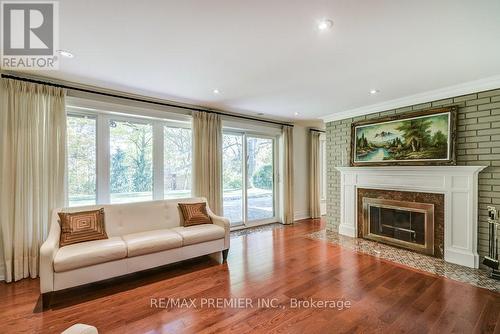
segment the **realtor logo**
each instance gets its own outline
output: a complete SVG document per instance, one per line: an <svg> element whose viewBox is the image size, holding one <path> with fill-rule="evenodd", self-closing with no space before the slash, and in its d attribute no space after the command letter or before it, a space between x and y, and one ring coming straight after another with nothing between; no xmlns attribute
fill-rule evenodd
<svg viewBox="0 0 500 334"><path fill-rule="evenodd" d="M1 3L2 13L2 48L1 61L2 67L12 69L39 69L48 70L57 69L58 62L54 52L57 50L58 34L58 3L54 1L34 2L16 2L6 1Z"/></svg>

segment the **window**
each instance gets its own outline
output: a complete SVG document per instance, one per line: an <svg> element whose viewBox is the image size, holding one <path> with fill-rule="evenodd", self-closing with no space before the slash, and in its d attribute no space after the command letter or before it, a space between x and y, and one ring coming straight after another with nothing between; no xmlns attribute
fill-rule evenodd
<svg viewBox="0 0 500 334"><path fill-rule="evenodd" d="M70 115L67 119L67 133L68 139L67 143L68 165L68 182L69 205L73 206L95 205L97 200L96 195L96 118L94 117L75 115Z"/></svg>
<svg viewBox="0 0 500 334"><path fill-rule="evenodd" d="M67 141L68 145L68 206L77 206L112 203L136 202L169 198L191 197L191 174L192 148L191 129L187 118L179 118L169 121L158 118L150 118L118 114L119 110L112 113L96 112L93 107L91 111L69 106L68 111Z"/></svg>
<svg viewBox="0 0 500 334"><path fill-rule="evenodd" d="M153 170L152 166L153 162L153 133L151 124L126 121L112 120L109 121L110 170L110 195L111 203L121 203L135 201L147 201L153 199L153 180L152 176Z"/></svg>
<svg viewBox="0 0 500 334"><path fill-rule="evenodd" d="M192 134L190 128L184 128L168 126L164 126L164 198L176 198L191 197L191 192L192 145Z"/></svg>

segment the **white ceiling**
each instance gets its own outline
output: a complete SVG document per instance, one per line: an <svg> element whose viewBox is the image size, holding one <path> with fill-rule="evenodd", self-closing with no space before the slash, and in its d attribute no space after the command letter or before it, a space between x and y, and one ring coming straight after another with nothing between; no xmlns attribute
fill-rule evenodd
<svg viewBox="0 0 500 334"><path fill-rule="evenodd" d="M75 54L75 59L63 59L59 72L47 72L42 75L98 86L254 115L258 113L292 119L313 119L394 99L493 76L500 75L500 1L440 0L366 0L362 1L256 0L110 1L94 0L68 1L60 1L60 48L69 50ZM327 17L335 22L330 31L320 32L316 29L316 20ZM368 91L373 88L380 89L380 94L371 96ZM213 88L219 89L222 94L214 95Z"/></svg>

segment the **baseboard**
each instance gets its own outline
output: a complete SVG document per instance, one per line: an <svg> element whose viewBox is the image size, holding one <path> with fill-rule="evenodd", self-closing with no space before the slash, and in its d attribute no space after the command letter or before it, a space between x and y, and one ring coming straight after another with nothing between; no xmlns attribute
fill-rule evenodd
<svg viewBox="0 0 500 334"><path fill-rule="evenodd" d="M309 211L296 211L294 214L294 221L296 221L310 218L310 214Z"/></svg>
<svg viewBox="0 0 500 334"><path fill-rule="evenodd" d="M354 227L352 226L340 224L338 228L338 230L339 234L348 236L352 237L356 237L356 231Z"/></svg>

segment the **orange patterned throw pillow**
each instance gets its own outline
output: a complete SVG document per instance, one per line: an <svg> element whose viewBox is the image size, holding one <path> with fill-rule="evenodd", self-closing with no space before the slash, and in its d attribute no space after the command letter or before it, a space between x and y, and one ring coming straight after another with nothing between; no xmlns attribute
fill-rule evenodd
<svg viewBox="0 0 500 334"><path fill-rule="evenodd" d="M184 227L196 225L207 224L213 223L208 215L206 207L206 203L179 203L180 208L184 219Z"/></svg>
<svg viewBox="0 0 500 334"><path fill-rule="evenodd" d="M104 207L98 210L77 212L70 213L64 212L59 212L58 214L60 218L61 229L60 242L60 247L72 244L95 240L108 239L105 229L104 220Z"/></svg>

